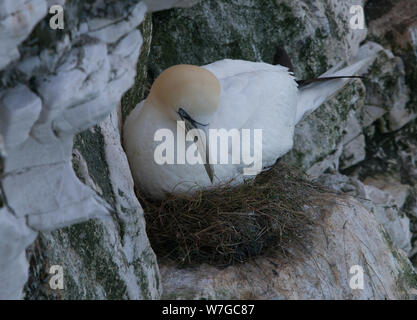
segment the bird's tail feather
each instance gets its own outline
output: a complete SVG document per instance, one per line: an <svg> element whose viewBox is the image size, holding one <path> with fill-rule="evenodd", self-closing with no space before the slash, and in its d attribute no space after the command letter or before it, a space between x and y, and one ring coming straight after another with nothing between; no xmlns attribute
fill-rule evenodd
<svg viewBox="0 0 417 320"><path fill-rule="evenodd" d="M327 72L318 78L309 80L303 80L306 82L300 85L297 106L296 124L303 118L303 116L312 112L317 109L320 105L332 97L343 88L346 83L352 78L357 78L354 74L368 66L372 63L376 56L371 56L356 62L353 64L336 72L331 73Z"/></svg>

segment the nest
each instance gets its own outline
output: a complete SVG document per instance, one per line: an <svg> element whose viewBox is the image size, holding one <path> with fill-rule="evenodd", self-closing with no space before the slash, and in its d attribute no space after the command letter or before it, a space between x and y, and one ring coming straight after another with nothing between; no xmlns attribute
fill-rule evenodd
<svg viewBox="0 0 417 320"><path fill-rule="evenodd" d="M313 227L321 217L317 204L328 200L328 190L310 181L299 169L278 163L274 167L239 186L225 184L212 189L199 191L190 195L171 194L166 200L157 201L138 195L144 208L147 225L147 233L153 248L159 258L166 258L180 265L193 265L203 263L208 263L219 267L247 261L255 256L279 253L285 256L296 247L304 247L309 240Z"/></svg>

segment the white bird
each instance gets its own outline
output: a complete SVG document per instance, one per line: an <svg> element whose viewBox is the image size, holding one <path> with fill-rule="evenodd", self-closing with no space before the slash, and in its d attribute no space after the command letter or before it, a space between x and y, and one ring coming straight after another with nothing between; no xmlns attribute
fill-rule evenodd
<svg viewBox="0 0 417 320"><path fill-rule="evenodd" d="M205 163L158 164L155 160L155 150L162 141L155 141L155 133L160 129L168 129L178 136L177 121L185 121L185 128L180 128L186 132L195 129L201 129L205 134L210 129L227 129L231 135L231 140L242 134L242 129L262 129L262 168L270 167L293 146L294 127L304 115L313 111L340 89L349 80L343 79L312 83L299 89L294 76L286 67L258 62L225 59L202 67L187 65L179 65L168 68L156 79L147 98L136 106L126 119L123 132L124 146L135 183L139 189L152 197L162 199L169 193L188 193L200 188L208 188L225 182L240 183L246 178L243 171L249 166L242 161L232 162L232 145L228 149L228 163L219 165L220 144L217 148L217 159L211 159L215 149L210 148L211 140L205 142L201 135L197 136L195 145L193 141L187 142L187 147L194 144ZM370 62L369 57L335 73L326 73L325 76L335 77L353 74ZM245 151L254 154L254 144L249 150L242 150L241 161ZM178 144L175 139L175 159L177 159Z"/></svg>

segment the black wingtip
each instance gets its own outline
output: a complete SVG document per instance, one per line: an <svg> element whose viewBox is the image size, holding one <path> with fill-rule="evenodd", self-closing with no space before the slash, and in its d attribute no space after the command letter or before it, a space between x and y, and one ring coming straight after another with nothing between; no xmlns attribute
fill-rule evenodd
<svg viewBox="0 0 417 320"><path fill-rule="evenodd" d="M366 77L360 76L336 76L334 77L327 77L317 78L302 80L296 80L296 81L300 88L301 87L308 85L315 82L321 82L333 80L342 79L366 79Z"/></svg>

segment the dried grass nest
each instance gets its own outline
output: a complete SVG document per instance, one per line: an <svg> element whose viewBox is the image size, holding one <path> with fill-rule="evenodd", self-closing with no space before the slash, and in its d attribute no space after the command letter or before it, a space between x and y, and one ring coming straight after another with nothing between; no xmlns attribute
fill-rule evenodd
<svg viewBox="0 0 417 320"><path fill-rule="evenodd" d="M166 258L180 266L207 263L220 267L246 261L260 255L281 255L285 257L296 248L305 248L314 225L322 218L320 208L329 198L329 190L310 181L303 172L294 167L278 163L274 167L239 186L224 185L208 190L199 191L190 195L171 194L166 200L155 201L139 194L140 201L144 208L147 226L147 233L153 248L159 258Z"/></svg>

